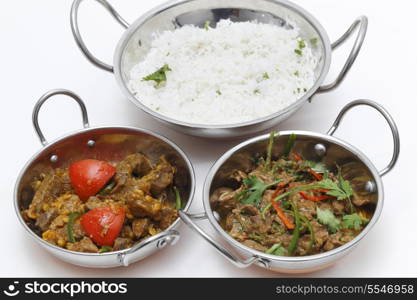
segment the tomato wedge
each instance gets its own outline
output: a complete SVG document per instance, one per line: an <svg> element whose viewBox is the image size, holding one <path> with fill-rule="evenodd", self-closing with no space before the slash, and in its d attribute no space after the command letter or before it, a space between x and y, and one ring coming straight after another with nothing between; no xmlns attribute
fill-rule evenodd
<svg viewBox="0 0 417 300"><path fill-rule="evenodd" d="M72 163L69 167L69 175L71 183L75 191L79 197L83 200L87 200L91 196L96 195L109 181L114 175L117 169L111 165L99 160L87 159Z"/></svg>
<svg viewBox="0 0 417 300"><path fill-rule="evenodd" d="M104 206L93 209L86 213L80 218L80 222L83 229L97 245L102 246L112 246L115 240L119 234L122 228L124 222L125 216L125 209L122 207L114 207Z"/></svg>

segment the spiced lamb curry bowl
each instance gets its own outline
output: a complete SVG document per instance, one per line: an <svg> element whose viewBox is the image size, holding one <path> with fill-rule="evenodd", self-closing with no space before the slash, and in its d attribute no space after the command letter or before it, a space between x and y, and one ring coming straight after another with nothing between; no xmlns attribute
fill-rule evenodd
<svg viewBox="0 0 417 300"><path fill-rule="evenodd" d="M89 127L87 112L83 101L75 94L67 90L53 90L41 97L34 109L33 116L34 127L44 147L24 167L16 183L14 204L19 220L28 233L43 247L58 258L73 264L89 267L107 267L126 266L151 254L168 245L173 245L181 236L177 230L179 225L178 210L188 211L194 192L194 173L191 163L185 154L177 145L165 138L147 130L128 127ZM80 104L85 128L64 136L50 143L46 141L38 124L38 113L43 103L54 95L67 95Z"/></svg>
<svg viewBox="0 0 417 300"><path fill-rule="evenodd" d="M399 154L399 136L395 123L386 110L376 103L368 100L355 100L344 107L327 134L304 131L276 131L247 140L226 152L213 166L207 175L203 190L204 213L191 215L180 211L180 217L189 227L198 233L228 260L238 267L246 267L253 264L278 272L289 273L302 273L315 271L331 266L351 251L373 226L381 214L383 203L383 187L381 177L393 169ZM358 149L333 135L346 112L358 105L364 105L376 109L386 119L392 132L394 149L392 158L387 167L378 171L369 159ZM228 247L219 244L196 223L197 219L207 219Z"/></svg>

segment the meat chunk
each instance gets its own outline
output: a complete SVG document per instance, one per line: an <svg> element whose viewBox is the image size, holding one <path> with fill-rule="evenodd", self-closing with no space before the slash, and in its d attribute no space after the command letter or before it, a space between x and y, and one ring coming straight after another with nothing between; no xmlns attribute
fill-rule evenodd
<svg viewBox="0 0 417 300"><path fill-rule="evenodd" d="M127 156L126 158L117 165L116 173L114 178L116 185L112 192L116 192L120 190L127 182L129 178L133 176L140 177L147 175L152 169L152 165L148 158L143 155L139 153L135 153Z"/></svg>
<svg viewBox="0 0 417 300"><path fill-rule="evenodd" d="M47 211L41 214L37 219L35 225L39 227L42 231L46 231L49 227L51 223L58 215L58 210L54 208L52 208Z"/></svg>
<svg viewBox="0 0 417 300"><path fill-rule="evenodd" d="M166 208L163 208L155 219L159 221L159 225L162 230L164 230L170 226L178 217L177 211L175 209L168 207L164 207Z"/></svg>
<svg viewBox="0 0 417 300"><path fill-rule="evenodd" d="M234 192L232 188L222 187L215 190L210 197L210 200L211 206L221 214L226 214L232 210L235 206L235 194L240 191Z"/></svg>
<svg viewBox="0 0 417 300"><path fill-rule="evenodd" d="M134 216L139 217L153 217L157 215L160 211L163 205L157 200L149 196L144 194L143 190L138 190L132 193L131 197L127 199L126 204L128 205L129 209Z"/></svg>
<svg viewBox="0 0 417 300"><path fill-rule="evenodd" d="M113 250L116 251L126 249L132 247L133 243L131 239L127 238L123 238L119 237L114 241Z"/></svg>
<svg viewBox="0 0 417 300"><path fill-rule="evenodd" d="M315 241L315 245L316 249L320 249L328 239L329 235L327 228L319 223L315 220L312 220L311 223L312 227L314 231Z"/></svg>
<svg viewBox="0 0 417 300"><path fill-rule="evenodd" d="M152 194L157 196L173 182L175 170L167 160L163 157L161 157L159 162L155 169L150 172L150 173L141 179L148 181L151 185L151 190Z"/></svg>
<svg viewBox="0 0 417 300"><path fill-rule="evenodd" d="M226 223L226 228L228 231L229 235L230 235L234 238L239 241L243 241L247 239L247 234L244 232L242 224L237 220L235 214L231 214L227 216Z"/></svg>
<svg viewBox="0 0 417 300"><path fill-rule="evenodd" d="M73 235L75 239L76 240L80 240L83 236L84 238L85 233L80 223L80 222L79 218L73 225Z"/></svg>
<svg viewBox="0 0 417 300"><path fill-rule="evenodd" d="M57 198L52 204L54 206L58 208L59 214L69 214L73 212L83 212L84 210L84 203L80 200L79 196L75 194L65 193Z"/></svg>
<svg viewBox="0 0 417 300"><path fill-rule="evenodd" d="M299 199L297 202L297 204L300 214L304 216L308 219L310 220L312 219L314 214L316 214L316 203L313 201L300 198Z"/></svg>
<svg viewBox="0 0 417 300"><path fill-rule="evenodd" d="M29 218L36 219L42 213L44 205L49 203L55 200L57 196L67 192L71 191L71 185L69 179L68 172L61 169L57 169L46 175L45 176L36 191L28 210L27 209L26 214Z"/></svg>
<svg viewBox="0 0 417 300"><path fill-rule="evenodd" d="M253 240L245 240L242 244L256 250L263 252L264 252L269 248L267 248L259 243Z"/></svg>
<svg viewBox="0 0 417 300"><path fill-rule="evenodd" d="M299 240L297 244L296 253L297 255L301 255L301 256L309 254L310 250L311 250L310 245L312 248L311 239L311 235L309 234L305 234L307 235L303 235Z"/></svg>
<svg viewBox="0 0 417 300"><path fill-rule="evenodd" d="M351 235L344 235L343 233L339 232L336 233L331 235L330 235L323 248L325 251L329 251L346 243L350 241L355 237Z"/></svg>
<svg viewBox="0 0 417 300"><path fill-rule="evenodd" d="M354 195L353 199L352 200L353 204L357 206L362 206L366 205L370 203L372 203L372 198L370 197Z"/></svg>
<svg viewBox="0 0 417 300"><path fill-rule="evenodd" d="M282 234L280 234L270 235L266 236L264 243L270 246L280 243L283 247L287 248L292 238L292 236L286 233Z"/></svg>
<svg viewBox="0 0 417 300"><path fill-rule="evenodd" d="M68 216L66 215L59 215L51 222L50 227L50 228L54 230L55 229L61 228L65 226L65 225L68 221Z"/></svg>
<svg viewBox="0 0 417 300"><path fill-rule="evenodd" d="M148 227L150 223L150 220L147 218L144 218L140 219L135 219L132 223L132 228L133 236L138 239L145 235L146 235Z"/></svg>
<svg viewBox="0 0 417 300"><path fill-rule="evenodd" d="M333 212L337 215L341 215L345 213L346 208L345 201L341 200L333 200L332 203Z"/></svg>
<svg viewBox="0 0 417 300"><path fill-rule="evenodd" d="M120 234L120 237L128 238L132 239L134 238L134 234L131 226L129 225L125 225L125 227L124 225ZM132 225L133 227L133 224Z"/></svg>
<svg viewBox="0 0 417 300"><path fill-rule="evenodd" d="M67 249L72 251L83 252L92 253L96 253L98 252L98 248L89 237L84 237L83 239L78 242L72 243L67 243Z"/></svg>

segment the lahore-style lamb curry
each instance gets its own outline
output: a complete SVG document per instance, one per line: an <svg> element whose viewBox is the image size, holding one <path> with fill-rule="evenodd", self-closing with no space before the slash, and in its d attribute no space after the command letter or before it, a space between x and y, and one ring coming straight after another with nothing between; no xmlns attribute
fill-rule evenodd
<svg viewBox="0 0 417 300"><path fill-rule="evenodd" d="M28 208L22 211L23 217L40 236L47 242L66 249L79 252L100 253L125 249L130 247L139 242L168 228L177 218L177 210L182 208L180 194L173 183L176 170L163 156L154 164L144 155L136 153L128 155L124 160L117 163L88 159L74 162L67 168L60 168L52 169L47 173L42 174L33 180L32 185L35 192L32 200Z"/></svg>

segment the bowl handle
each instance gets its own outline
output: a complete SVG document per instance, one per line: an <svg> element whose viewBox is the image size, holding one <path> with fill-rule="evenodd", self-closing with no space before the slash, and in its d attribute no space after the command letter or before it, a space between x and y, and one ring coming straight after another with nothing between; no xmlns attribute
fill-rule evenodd
<svg viewBox="0 0 417 300"><path fill-rule="evenodd" d="M48 92L41 96L41 97L35 105L32 115L32 122L35 130L43 146L46 146L48 143L43 134L40 128L38 118L40 109L45 102L50 98L56 95L65 95L70 97L76 101L79 105L81 110L83 122L83 127L88 129L89 125L88 115L86 107L84 103L80 97L71 91L63 89L56 89Z"/></svg>
<svg viewBox="0 0 417 300"><path fill-rule="evenodd" d="M78 21L78 11L80 3L84 0L75 0L72 5L71 12L71 17L70 19L72 32L75 40L78 46L87 59L94 65L100 68L109 72L113 72L113 66L109 65L110 64L105 63L97 58L89 51L84 42L82 38L79 30ZM119 24L125 28L128 28L129 26L128 22L124 20L112 6L105 0L95 0L98 2L105 8Z"/></svg>
<svg viewBox="0 0 417 300"><path fill-rule="evenodd" d="M332 50L336 50L339 46L346 42L353 34L355 30L359 27L359 31L352 49L341 71L337 77L334 82L321 86L317 91L317 93L323 93L328 92L338 87L342 82L345 78L348 72L355 61L359 53L365 38L368 24L368 20L366 16L359 16L353 23L345 33L337 40L331 44Z"/></svg>
<svg viewBox="0 0 417 300"><path fill-rule="evenodd" d="M392 133L393 139L393 155L391 160L386 167L379 171L379 175L383 176L392 170L396 163L398 159L400 151L400 141L398 129L393 119L386 109L377 103L373 101L369 100L356 100L351 102L344 107L342 109L334 122L332 126L326 134L333 135L338 128L342 120L347 112L351 109L356 106L364 105L369 106L373 108L379 112L385 119L388 123L390 127Z"/></svg>
<svg viewBox="0 0 417 300"><path fill-rule="evenodd" d="M168 245L174 245L178 241L180 237L180 233L174 230L167 230L169 231L164 231L153 236L141 242L129 249L125 251L118 253L117 258L121 266L128 266L130 262L130 258L132 254L138 251L149 251L149 253L155 249L160 249Z"/></svg>
<svg viewBox="0 0 417 300"><path fill-rule="evenodd" d="M256 262L261 263L265 268L269 268L269 263L265 259L255 256L253 256L245 260L244 261L238 258L225 248L218 243L210 236L201 229L193 220L200 220L207 219L206 214L202 214L194 215L188 214L183 211L177 211L182 221L190 228L197 233L209 243L224 257L236 266L240 268L244 268L249 266Z"/></svg>

